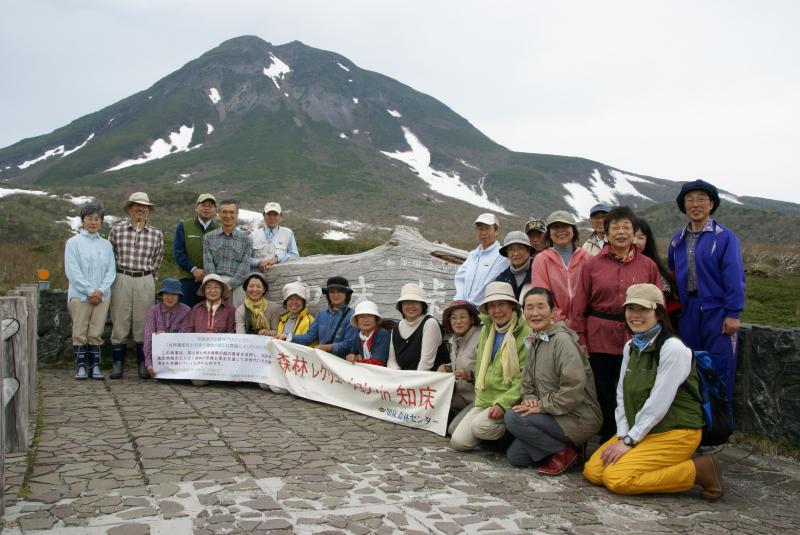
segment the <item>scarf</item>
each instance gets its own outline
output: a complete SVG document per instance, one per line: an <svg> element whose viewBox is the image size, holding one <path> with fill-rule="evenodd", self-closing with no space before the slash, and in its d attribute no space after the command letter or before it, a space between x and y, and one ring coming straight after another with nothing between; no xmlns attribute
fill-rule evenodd
<svg viewBox="0 0 800 535"><path fill-rule="evenodd" d="M254 303L250 298L246 296L244 302L245 308L251 312L251 317L253 330L257 332L270 329L269 323L265 315L267 307L267 301L263 298Z"/></svg>
<svg viewBox="0 0 800 535"><path fill-rule="evenodd" d="M534 331L530 335L526 337L524 343L529 348L533 346L537 341L548 342L549 340L549 334L545 331Z"/></svg>
<svg viewBox="0 0 800 535"><path fill-rule="evenodd" d="M616 254L609 247L609 254L611 255L612 259L622 264L626 264L632 261L634 257L635 253L635 246L631 246L628 252L622 257L621 257Z"/></svg>
<svg viewBox="0 0 800 535"><path fill-rule="evenodd" d="M517 326L518 316L516 311L514 311L510 321L502 327L498 327L493 321L492 323L485 344L481 360L481 364L475 384L475 390L483 390L485 386L485 381L486 375L492 356L493 342L497 332L504 334L504 338L497 353L496 357L499 361L503 371L503 385L510 385L513 378L520 372L516 341L513 334L514 328Z"/></svg>
<svg viewBox="0 0 800 535"><path fill-rule="evenodd" d="M371 331L368 336L359 331L360 344L362 348L362 355L363 359L372 359L371 348L373 344L375 334L377 330L377 327Z"/></svg>
<svg viewBox="0 0 800 535"><path fill-rule="evenodd" d="M642 333L635 333L632 338L632 343L637 347L640 352L650 344L658 335L661 331L662 326L658 322L654 327L647 331Z"/></svg>
<svg viewBox="0 0 800 535"><path fill-rule="evenodd" d="M529 259L520 266L521 267L515 268L512 264L509 269L514 276L518 287L522 286L525 280L528 270L531 265L531 260Z"/></svg>
<svg viewBox="0 0 800 535"><path fill-rule="evenodd" d="M208 312L208 316L206 328L206 332L215 332L214 319L217 312L222 302L221 300L214 304L213 304L207 300L204 302Z"/></svg>

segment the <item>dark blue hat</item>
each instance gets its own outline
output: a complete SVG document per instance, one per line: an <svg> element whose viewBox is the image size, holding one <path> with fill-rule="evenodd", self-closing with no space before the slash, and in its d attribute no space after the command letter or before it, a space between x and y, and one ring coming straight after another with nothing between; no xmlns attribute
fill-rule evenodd
<svg viewBox="0 0 800 535"><path fill-rule="evenodd" d="M163 280L157 293L157 295L161 295L163 293L175 294L183 297L183 294L180 281L174 278L168 278Z"/></svg>
<svg viewBox="0 0 800 535"><path fill-rule="evenodd" d="M594 216L595 213L602 212L607 213L611 211L611 207L606 202L600 202L592 207L590 210L590 217Z"/></svg>
<svg viewBox="0 0 800 535"><path fill-rule="evenodd" d="M322 293L327 294L329 289L338 289L343 291L349 294L353 294L353 290L349 287L349 282L346 278L339 276L334 276L327 279L326 287L322 288Z"/></svg>
<svg viewBox="0 0 800 535"><path fill-rule="evenodd" d="M691 191L701 190L707 192L714 205L710 212L712 214L716 211L720 203L720 199L717 188L713 185L703 180L699 179L694 181L683 184L679 193L676 199L677 206L682 213L686 213L684 198Z"/></svg>

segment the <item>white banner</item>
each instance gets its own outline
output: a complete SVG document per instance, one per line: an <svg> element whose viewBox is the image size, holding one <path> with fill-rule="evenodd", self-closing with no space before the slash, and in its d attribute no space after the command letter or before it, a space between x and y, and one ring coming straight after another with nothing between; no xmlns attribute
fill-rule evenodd
<svg viewBox="0 0 800 535"><path fill-rule="evenodd" d="M353 364L331 354L301 345L253 335L213 334L161 334L153 336L153 362L158 377L166 379L193 379L265 382L288 390L294 395L341 407L382 420L431 431L444 436L454 384L453 374L396 370L368 364Z"/></svg>

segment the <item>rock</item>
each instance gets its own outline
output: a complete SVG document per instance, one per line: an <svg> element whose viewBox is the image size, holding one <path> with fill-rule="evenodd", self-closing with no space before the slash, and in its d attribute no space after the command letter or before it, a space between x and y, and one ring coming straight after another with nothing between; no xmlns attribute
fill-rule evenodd
<svg viewBox="0 0 800 535"><path fill-rule="evenodd" d="M111 528L107 532L108 535L150 535L150 529L149 525L140 523L132 523L130 524L125 524Z"/></svg>

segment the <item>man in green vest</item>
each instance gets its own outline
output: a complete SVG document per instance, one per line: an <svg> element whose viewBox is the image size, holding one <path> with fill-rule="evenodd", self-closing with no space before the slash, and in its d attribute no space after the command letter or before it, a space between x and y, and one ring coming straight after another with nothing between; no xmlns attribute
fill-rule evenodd
<svg viewBox="0 0 800 535"><path fill-rule="evenodd" d="M216 199L212 194L204 193L198 196L195 207L195 217L181 221L177 224L173 246L173 256L181 271L180 280L183 294L181 302L193 308L198 299L197 292L205 275L203 268L203 238L205 234L219 227L219 223L214 220L216 213Z"/></svg>

